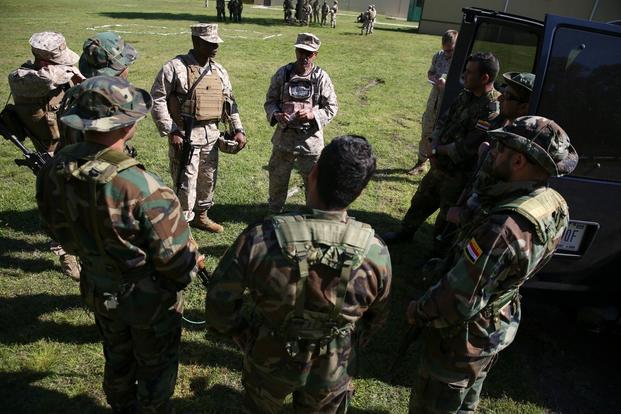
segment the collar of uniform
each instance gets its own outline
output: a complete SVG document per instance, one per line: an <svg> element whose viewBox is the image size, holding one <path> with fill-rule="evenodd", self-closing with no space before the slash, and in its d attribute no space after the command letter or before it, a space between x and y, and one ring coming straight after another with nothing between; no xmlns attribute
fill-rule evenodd
<svg viewBox="0 0 621 414"><path fill-rule="evenodd" d="M547 185L544 183L533 181L516 181L514 182L498 182L489 186L482 190L480 196L484 205L492 205L507 198L507 197L515 195L523 195L532 193Z"/></svg>
<svg viewBox="0 0 621 414"><path fill-rule="evenodd" d="M193 50L190 50L187 55L189 58L189 63L192 65L196 65L200 66L200 64L196 58L193 53ZM209 58L206 63L205 66L202 66L203 70L205 68L209 69L211 64L215 63L213 59Z"/></svg>
<svg viewBox="0 0 621 414"><path fill-rule="evenodd" d="M317 209L312 209L313 215L315 218L331 220L336 221L346 222L348 218L347 211L343 210L334 211L330 211Z"/></svg>

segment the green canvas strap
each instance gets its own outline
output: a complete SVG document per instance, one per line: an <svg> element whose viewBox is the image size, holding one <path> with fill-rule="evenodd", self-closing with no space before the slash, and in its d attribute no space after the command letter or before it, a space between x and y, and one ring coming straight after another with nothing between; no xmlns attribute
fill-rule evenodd
<svg viewBox="0 0 621 414"><path fill-rule="evenodd" d="M336 291L336 296L335 305L330 313L330 317L334 319L339 315L342 309L347 291L348 286L353 265L353 261L354 255L349 252L345 252L343 256L344 256L341 269L339 284Z"/></svg>
<svg viewBox="0 0 621 414"><path fill-rule="evenodd" d="M296 285L296 291L295 314L296 317L303 318L305 306L305 297L306 287L308 279L309 273L309 267L307 258L308 256L306 251L298 252L297 257L298 268L299 274L299 279Z"/></svg>

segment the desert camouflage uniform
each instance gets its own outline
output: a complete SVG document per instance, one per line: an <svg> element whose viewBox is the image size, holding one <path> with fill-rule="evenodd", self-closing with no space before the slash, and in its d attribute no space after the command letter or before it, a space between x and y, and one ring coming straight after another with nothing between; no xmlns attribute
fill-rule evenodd
<svg viewBox="0 0 621 414"><path fill-rule="evenodd" d="M439 113L444 93L444 89L440 90L434 85L429 94L425 111L422 118L421 137L418 148L418 158L419 162L423 161L427 159L431 149L430 144L431 138ZM447 59L443 50L439 50L432 58L431 66L428 71L431 74L446 78L453 57Z"/></svg>
<svg viewBox="0 0 621 414"><path fill-rule="evenodd" d="M306 181L312 167L317 160L324 146L323 130L336 114L338 110L337 98L330 76L322 69L313 65L314 76L317 80L315 86L318 90L317 101L313 103L313 110L315 117L306 131L278 124L273 117L275 112L282 112L282 97L284 84L288 73L293 73L293 62L278 69L271 81L264 106L267 118L271 125L276 124L277 126L272 138L273 149L269 163L269 207L271 212L280 212L285 204L290 174L295 164L302 176L306 190Z"/></svg>
<svg viewBox="0 0 621 414"><path fill-rule="evenodd" d="M183 219L178 201L172 190L166 187L159 178L147 172L131 157L94 142L86 141L63 148L39 174L37 182L37 202L44 229L71 253L79 256L82 266L80 285L82 299L94 314L96 323L103 340L105 363L103 387L109 403L116 412L129 413L138 408L145 413L171 413L170 400L173 393L177 374L181 328L181 315L173 307L180 304L181 292L196 272L197 248ZM82 84L90 85L110 96L116 93L132 96L131 88L127 93L127 82L118 78L96 77ZM95 120L100 131L116 127L114 116ZM144 103L134 100L131 104L133 111L147 112Z"/></svg>
<svg viewBox="0 0 621 414"><path fill-rule="evenodd" d="M348 365L352 351L351 334L347 333L324 343L297 341L293 344L294 351L289 347L288 340L275 332L299 302L296 296L300 273L289 257L285 256L279 244L272 219L267 219L260 224L251 226L242 233L221 260L215 272L206 303L208 325L220 332L237 337L246 336L244 366L242 381L245 388L244 409L249 413L278 413L287 395L293 393L294 410L298 413L341 413L345 411L353 391ZM343 324L359 322L367 333L375 332L387 317L386 306L391 284L391 265L388 251L384 243L370 232L368 251L361 263L352 265L341 315ZM340 276L338 252L334 247L316 246L308 258L309 271L305 292L304 309L326 314L334 308ZM330 212L314 210L307 218L335 224L350 221L345 212ZM242 295L247 287L255 305L250 319L242 316Z"/></svg>
<svg viewBox="0 0 621 414"><path fill-rule="evenodd" d="M195 147L190 163L187 167L183 176L178 196L187 221L191 221L194 216L193 211L206 211L213 205L213 201L216 182L218 161L218 147L217 143L220 133L218 127L218 122L204 121L195 121L191 137L192 146ZM185 97L189 88L187 77L188 68L184 62L188 62L192 65L199 65L191 51L187 55L178 56L164 64L157 76L151 90L154 102L152 115L161 136L165 137L175 130L183 131L183 125L178 125L173 121L166 101L170 96ZM215 70L221 80L223 97L233 100L232 87L227 71L219 64L211 59L208 64L200 70L201 75L204 70ZM176 179L178 160L173 146L169 144L170 171L174 183ZM244 130L238 113L232 113L230 117L231 128L235 130Z"/></svg>
<svg viewBox="0 0 621 414"><path fill-rule="evenodd" d="M404 230L413 234L433 212L440 208L435 224L434 236L441 235L446 225L446 213L449 207L455 204L474 170L476 165L478 147L485 138L490 123L498 114L499 108L497 99L500 93L493 89L479 98L469 91L465 90L460 93L444 116L438 120L432 136L432 146L443 145L450 145L450 156L438 156L435 164L421 181L418 188L411 201L411 205L404 218L402 224Z"/></svg>
<svg viewBox="0 0 621 414"><path fill-rule="evenodd" d="M336 23L338 10L338 6L336 2L335 2L329 11L330 15L330 22L331 28L336 28Z"/></svg>
<svg viewBox="0 0 621 414"><path fill-rule="evenodd" d="M76 77L83 78L81 73L74 65L78 60L79 56L66 47L65 39L60 33L50 32L35 33L31 38L30 43L35 57L55 62L55 57L68 64L57 63L38 68L33 62L29 61L9 74L8 81L15 105L15 110L21 122L33 136L33 143L38 151L53 153L58 143L60 137L59 126L56 116L65 91L73 85L72 78Z"/></svg>

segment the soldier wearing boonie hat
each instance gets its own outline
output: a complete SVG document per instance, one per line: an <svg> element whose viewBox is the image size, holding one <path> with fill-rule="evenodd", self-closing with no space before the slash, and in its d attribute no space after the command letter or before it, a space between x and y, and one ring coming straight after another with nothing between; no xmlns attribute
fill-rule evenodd
<svg viewBox="0 0 621 414"><path fill-rule="evenodd" d="M568 224L568 208L563 196L548 186L547 178L571 173L577 165L578 156L564 130L553 121L537 115L517 118L511 125L488 133L497 139L498 146L491 154L493 162L492 172L497 181L481 190L481 204L470 221L461 224L457 240L444 260L438 263L433 272L442 276L442 280L429 289L420 299L410 303L406 313L410 323L424 329L418 384L410 401L410 412L476 412L484 381L500 352L514 341L521 319L520 287L551 258Z"/></svg>
<svg viewBox="0 0 621 414"><path fill-rule="evenodd" d="M174 412L170 400L174 391L178 367L181 330L182 291L196 273L197 247L183 218L177 197L158 177L145 171L143 166L123 152L124 143L134 135L136 122L147 115L153 102L146 91L136 88L120 77L92 77L68 92L74 97L68 112L62 118L62 122L85 132L85 141L64 147L40 172L37 182L37 202L43 228L69 252L78 256L82 265L80 287L83 300L93 313L102 339L105 361L103 386L106 397L114 412Z"/></svg>
<svg viewBox="0 0 621 414"><path fill-rule="evenodd" d="M179 55L164 64L157 76L151 90L154 101L152 116L161 135L168 137L169 148L170 170L183 210L184 217L194 227L216 233L222 232L224 227L209 218L207 212L213 206L219 151L220 146L227 152L237 152L246 145L246 137L234 97L228 72L214 60L219 44L223 42L218 33L218 24L199 23L191 26L193 48L186 55ZM179 160L184 139L188 139L194 149L189 163L179 176ZM224 142L219 140L220 136L219 125L220 121L226 124L231 140ZM230 148L231 141L237 142L235 148Z"/></svg>
<svg viewBox="0 0 621 414"><path fill-rule="evenodd" d="M312 33L298 33L294 45L297 60L278 69L271 79L264 106L268 121L272 126L276 125L272 140L273 147L268 167L269 173L269 209L272 214L281 212L285 204L290 176L294 165L298 169L305 183L312 167L317 160L324 146L323 130L336 114L338 110L337 99L331 79L325 71L314 64L321 44L320 39Z"/></svg>
<svg viewBox="0 0 621 414"><path fill-rule="evenodd" d="M3 120L18 136L25 135L30 137L37 151L52 153L56 150L60 137L60 127L57 116L66 89L85 79L75 65L79 59L78 55L69 48L63 35L56 32L40 32L33 34L29 40L31 51L34 57L34 62L28 61L9 74L8 81L15 105L7 105ZM58 243L52 241L50 248L53 253L59 257L61 268L64 274L75 280L79 280L80 267L75 257L66 253Z"/></svg>
<svg viewBox="0 0 621 414"><path fill-rule="evenodd" d="M103 32L96 34L85 41L83 45L83 52L80 58L79 67L84 76L89 77L104 75L113 76L122 76L127 78L127 69L138 58L138 53L131 45L127 44L121 36L114 32Z"/></svg>

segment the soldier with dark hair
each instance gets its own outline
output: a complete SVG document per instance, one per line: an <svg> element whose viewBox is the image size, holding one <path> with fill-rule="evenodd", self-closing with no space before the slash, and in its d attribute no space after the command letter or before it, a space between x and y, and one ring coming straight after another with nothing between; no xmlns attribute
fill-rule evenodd
<svg viewBox="0 0 621 414"><path fill-rule="evenodd" d="M462 224L457 240L444 260L437 262L434 271L442 278L419 299L411 302L407 310L407 318L414 326L423 328L422 350L417 382L413 388L410 403L410 414L441 413L475 413L483 383L500 352L514 341L521 317L519 288L550 259L568 224L568 208L562 196L548 186L548 178L571 173L578 163L578 157L566 133L554 121L538 116L519 117L510 125L488 132L496 146L491 152L493 181L488 181L481 191L481 205L470 222Z"/></svg>
<svg viewBox="0 0 621 414"><path fill-rule="evenodd" d="M388 250L370 226L348 217L346 209L362 192L376 169L376 162L370 145L363 137L344 136L333 139L324 149L308 177L308 212L273 216L247 228L225 254L214 273L206 301L207 322L212 329L233 337L245 354L242 381L244 388L244 413L279 413L287 394L293 394L294 412L345 413L353 393L353 386L348 369L352 348L352 332L361 326L367 335L376 331L386 319L387 309L386 305L391 285L391 265ZM246 319L242 314L243 295L247 288L254 303L253 314Z"/></svg>
<svg viewBox="0 0 621 414"><path fill-rule="evenodd" d="M94 314L97 327L103 340L105 363L103 387L108 401L115 413L173 413L170 399L173 394L178 370L183 290L197 272L197 247L182 216L179 202L173 191L156 176L145 171L143 166L123 152L125 142L133 137L137 122L148 114L152 104L151 96L145 91L136 88L120 77L99 76L88 79L70 92L78 96L60 121L85 133L85 141L65 147L40 171L37 182L37 202L44 229L69 252L79 257L82 264L80 291L85 303Z"/></svg>
<svg viewBox="0 0 621 414"><path fill-rule="evenodd" d="M494 82L499 70L499 62L492 53L475 53L468 58L464 74L464 89L453 102L447 112L437 121L431 137L431 150L430 154L431 168L421 181L402 223L401 231L386 234L385 239L389 244L411 240L416 232L429 216L439 209L434 230L434 236L437 241L441 238L447 223L447 212L450 206L455 205L461 193L476 169L479 145L484 141L491 122L499 114L499 104L497 100L500 93L494 89ZM448 245L449 237L445 237L436 247L440 249Z"/></svg>

